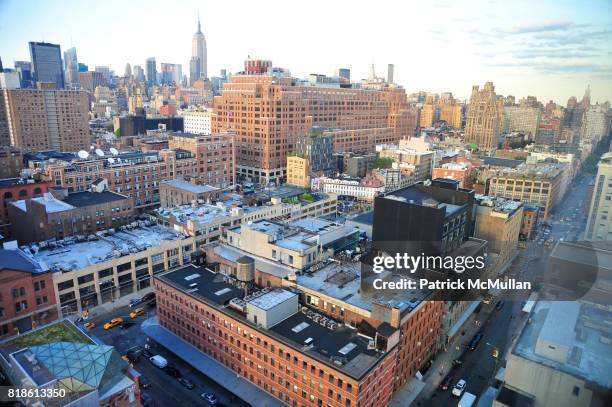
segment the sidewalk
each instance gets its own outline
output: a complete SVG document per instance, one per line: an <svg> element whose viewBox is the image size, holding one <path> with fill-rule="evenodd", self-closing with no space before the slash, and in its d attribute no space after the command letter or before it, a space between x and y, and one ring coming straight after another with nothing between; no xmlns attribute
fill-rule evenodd
<svg viewBox="0 0 612 407"><path fill-rule="evenodd" d="M159 325L156 317L152 317L141 323L141 330L148 336L183 360L197 370L243 400L249 403L253 406L262 407L281 407L286 405L280 401L257 387L231 370L206 355L190 344Z"/></svg>

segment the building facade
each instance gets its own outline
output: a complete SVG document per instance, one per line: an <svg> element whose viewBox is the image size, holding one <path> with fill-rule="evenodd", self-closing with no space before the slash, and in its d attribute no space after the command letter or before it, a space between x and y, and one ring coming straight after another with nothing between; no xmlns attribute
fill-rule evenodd
<svg viewBox="0 0 612 407"><path fill-rule="evenodd" d="M65 85L64 74L60 45L41 42L30 42L29 45L33 71L34 80L37 82L51 82L55 83L58 89L63 89Z"/></svg>
<svg viewBox="0 0 612 407"><path fill-rule="evenodd" d="M479 149L487 151L496 149L499 141L499 137L503 129L504 112L503 111L503 100L498 100L493 83L488 81L482 90L476 85L473 86L469 105L467 111L465 133L465 142L468 144L477 144Z"/></svg>
<svg viewBox="0 0 612 407"><path fill-rule="evenodd" d="M585 240L596 241L612 241L612 216L608 213L612 204L612 152L608 152L603 155L598 165L598 170L595 180L585 234Z"/></svg>

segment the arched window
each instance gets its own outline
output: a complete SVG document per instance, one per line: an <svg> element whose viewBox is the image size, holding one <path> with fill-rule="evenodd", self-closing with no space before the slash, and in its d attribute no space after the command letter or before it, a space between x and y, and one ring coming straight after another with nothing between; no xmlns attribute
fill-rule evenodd
<svg viewBox="0 0 612 407"><path fill-rule="evenodd" d="M3 196L3 197L6 201L6 199L11 199L13 198L13 194L10 192L5 192Z"/></svg>
<svg viewBox="0 0 612 407"><path fill-rule="evenodd" d="M23 189L19 191L19 197L26 197L28 193L26 192L28 191Z"/></svg>
<svg viewBox="0 0 612 407"><path fill-rule="evenodd" d="M42 192L40 188L38 187L34 189L34 194L36 195L40 195Z"/></svg>

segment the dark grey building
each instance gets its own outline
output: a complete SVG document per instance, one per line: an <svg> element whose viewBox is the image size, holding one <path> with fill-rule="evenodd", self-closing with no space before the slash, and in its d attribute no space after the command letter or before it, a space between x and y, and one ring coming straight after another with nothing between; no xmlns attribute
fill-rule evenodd
<svg viewBox="0 0 612 407"><path fill-rule="evenodd" d="M56 82L57 88L61 89L65 87L64 72L62 64L61 50L60 45L41 42L29 42L30 52L33 70L34 80L40 82Z"/></svg>
<svg viewBox="0 0 612 407"><path fill-rule="evenodd" d="M151 87L157 84L156 58L152 57L146 59L146 64L145 68L146 70L146 74L147 86Z"/></svg>
<svg viewBox="0 0 612 407"><path fill-rule="evenodd" d="M15 61L15 69L18 73L20 78L20 84L21 88L29 88L33 87L32 66L29 61Z"/></svg>
<svg viewBox="0 0 612 407"><path fill-rule="evenodd" d="M337 171L337 166L334 154L333 137L330 135L324 135L321 130L317 128L313 128L310 134L299 138L296 142L295 151L299 154L309 159L309 164L311 173L318 173L329 174Z"/></svg>

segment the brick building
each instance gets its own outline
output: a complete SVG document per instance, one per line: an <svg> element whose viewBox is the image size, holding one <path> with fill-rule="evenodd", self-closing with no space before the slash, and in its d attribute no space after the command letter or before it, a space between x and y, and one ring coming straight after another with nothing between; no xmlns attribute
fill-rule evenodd
<svg viewBox="0 0 612 407"><path fill-rule="evenodd" d="M52 275L50 272L44 272L34 263L24 256L17 250L0 250L0 338L11 336L28 331L33 328L50 322L58 318Z"/></svg>
<svg viewBox="0 0 612 407"><path fill-rule="evenodd" d="M24 165L23 162L23 155L20 149L8 146L4 146L0 148L0 179L3 179L15 177L19 177Z"/></svg>
<svg viewBox="0 0 612 407"><path fill-rule="evenodd" d="M160 205L167 208L179 205L191 204L193 202L206 202L219 196L220 189L203 184L199 184L195 181L198 180L194 178L189 181L181 179L163 180L160 184Z"/></svg>
<svg viewBox="0 0 612 407"><path fill-rule="evenodd" d="M33 198L11 202L9 206L9 219L11 224L20 226L13 228L12 236L21 243L36 242L55 238L59 240L69 236L81 235L88 236L102 230L119 227L134 220L136 214L133 205L133 200L126 196L105 190L101 191L86 191L69 194L64 190L55 190L44 194L42 197Z"/></svg>
<svg viewBox="0 0 612 407"><path fill-rule="evenodd" d="M28 199L41 196L48 191L48 189L51 184L47 182L38 182L32 179L10 178L0 180L0 234L6 238L11 237L12 231L12 225L9 218L8 210L10 202L21 199Z"/></svg>

